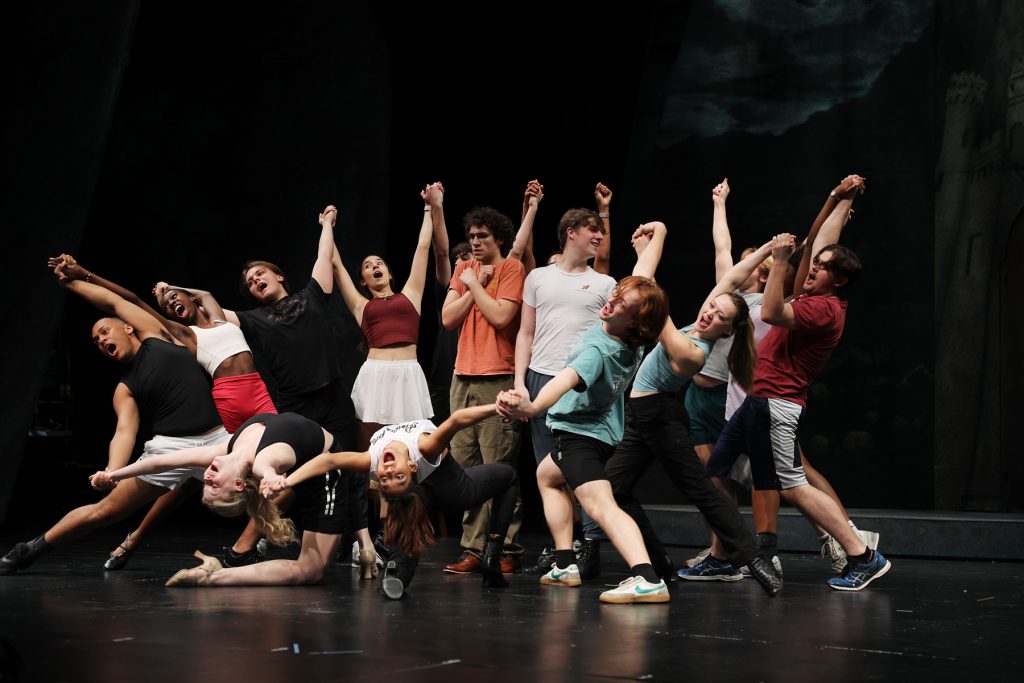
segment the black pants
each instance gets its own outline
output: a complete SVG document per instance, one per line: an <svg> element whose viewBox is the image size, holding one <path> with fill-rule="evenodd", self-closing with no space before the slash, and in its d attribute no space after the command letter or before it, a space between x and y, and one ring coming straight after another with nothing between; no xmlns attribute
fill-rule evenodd
<svg viewBox="0 0 1024 683"><path fill-rule="evenodd" d="M625 432L613 455L605 465L617 503L639 526L649 553L653 556L665 554L664 549L642 507L632 494L640 477L656 458L660 461L670 479L689 501L697 507L724 546L730 561L737 565L745 565L757 554L754 538L744 525L736 505L712 483L693 448L689 434L689 419L681 401L671 394L656 394L650 396L631 398L626 409Z"/></svg>
<svg viewBox="0 0 1024 683"><path fill-rule="evenodd" d="M518 494L518 475L512 467L502 464L482 464L463 469L450 455L446 455L436 470L419 485L425 495L424 502L430 510L461 512L479 505L488 500L492 500L491 509L487 527L488 538L494 535L504 539L512 519ZM397 576L407 588L413 577L420 558L407 556L400 548L394 548L389 559L396 561Z"/></svg>

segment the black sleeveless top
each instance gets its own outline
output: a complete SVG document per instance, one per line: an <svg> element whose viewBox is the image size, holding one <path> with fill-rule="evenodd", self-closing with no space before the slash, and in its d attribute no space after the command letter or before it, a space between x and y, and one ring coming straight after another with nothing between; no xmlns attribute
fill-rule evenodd
<svg viewBox="0 0 1024 683"><path fill-rule="evenodd" d="M255 423L264 423L265 430L257 446L256 454L266 447L278 443L285 443L295 451L297 468L323 452L324 446L324 437L322 428L315 422L295 413L264 413L255 415L242 424L235 432L228 444L228 453L232 452L236 438L249 426Z"/></svg>
<svg viewBox="0 0 1024 683"><path fill-rule="evenodd" d="M213 401L209 379L187 348L153 337L145 339L121 380L132 393L145 423L150 425L154 434L179 437L204 434L222 423Z"/></svg>

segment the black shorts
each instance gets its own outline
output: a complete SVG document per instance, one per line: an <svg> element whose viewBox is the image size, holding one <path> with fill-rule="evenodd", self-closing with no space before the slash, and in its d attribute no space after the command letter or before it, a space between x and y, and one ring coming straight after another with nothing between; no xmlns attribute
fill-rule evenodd
<svg viewBox="0 0 1024 683"><path fill-rule="evenodd" d="M301 483L293 487L296 498L294 503L287 514L301 530L329 534L342 534L346 529L347 517L345 479L340 471L332 470L325 474Z"/></svg>
<svg viewBox="0 0 1024 683"><path fill-rule="evenodd" d="M593 481L608 480L604 465L614 452L616 447L588 436L558 430L553 430L554 446L551 455L554 463L558 466L570 488L574 490L582 485Z"/></svg>

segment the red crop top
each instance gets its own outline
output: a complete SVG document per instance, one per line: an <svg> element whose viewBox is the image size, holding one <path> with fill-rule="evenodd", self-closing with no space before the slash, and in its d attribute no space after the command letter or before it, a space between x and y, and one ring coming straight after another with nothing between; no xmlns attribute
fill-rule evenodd
<svg viewBox="0 0 1024 683"><path fill-rule="evenodd" d="M361 327L370 348L380 348L400 343L413 344L418 343L418 332L420 317L414 306L404 294L400 293L384 298L373 298L365 304L362 315Z"/></svg>

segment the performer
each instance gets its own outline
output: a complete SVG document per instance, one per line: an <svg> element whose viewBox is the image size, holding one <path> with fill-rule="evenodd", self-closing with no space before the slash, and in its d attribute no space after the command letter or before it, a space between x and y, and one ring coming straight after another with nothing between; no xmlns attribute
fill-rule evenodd
<svg viewBox="0 0 1024 683"><path fill-rule="evenodd" d="M108 470L118 469L128 463L142 422L156 435L145 443L139 462L198 444L223 444L230 438L222 425L210 393L208 380L185 347L173 337L155 317L111 292L89 282L65 277L63 261L55 267L55 274L65 287L111 315L96 322L92 329L93 342L104 357L126 365L126 370L114 392L113 405L117 418L117 425L108 450ZM190 477L202 478L202 469L180 468L133 480L116 488L101 501L72 510L55 525L32 541L18 544L0 560L0 575L12 574L27 567L51 549L84 537L93 530L117 522L180 485Z"/></svg>
<svg viewBox="0 0 1024 683"><path fill-rule="evenodd" d="M189 350L207 373L213 378L213 400L226 430L232 434L242 422L258 412L277 412L261 377L256 370L251 352L240 329L224 321L224 314L216 300L207 292L194 293L159 282L153 290L164 317L133 292L82 267L71 255L63 254L49 262L52 268L63 264L62 273L69 279L83 279L106 289L141 308L163 324L166 330ZM108 570L119 570L125 567L136 549L149 531L195 491L190 481L158 499L141 522L110 555L103 566ZM249 552L238 554L230 547L225 548L225 563L229 566L239 566L262 560L262 555L255 545ZM235 545L250 546L253 541L244 537ZM197 295L203 295L204 304L200 304Z"/></svg>
<svg viewBox="0 0 1024 683"><path fill-rule="evenodd" d="M572 505L563 487L567 483L584 509L600 525L630 567L630 577L599 597L603 603L666 602L670 599L666 585L655 573L636 523L617 506L603 465L623 435L623 393L642 359L644 347L654 344L668 316L668 298L662 289L651 280L662 252L666 231L663 222L643 224L632 236L639 257L632 275L620 281L599 313L600 321L586 330L569 354L565 367L531 400L521 389L499 394L497 405L499 413L509 418L528 419L547 409L547 422L556 437L553 451L538 465L537 477L548 523L556 546L556 562L540 581L544 585L577 586L582 582L572 549Z"/></svg>
<svg viewBox="0 0 1024 683"><path fill-rule="evenodd" d="M261 484L262 493L270 496L333 470L346 469L369 472L390 504L385 527L385 541L392 550L382 583L385 596L394 599L400 598L413 578L421 553L435 541L427 510L434 508L450 511L464 511L492 498L481 570L484 586L502 588L508 585L500 567L502 544L512 517L518 493L516 470L504 464L482 464L463 469L448 452L448 444L457 432L495 414L495 406L491 404L459 409L437 428L427 419L384 427L371 437L369 450L365 452L324 453L287 476L267 477Z"/></svg>

